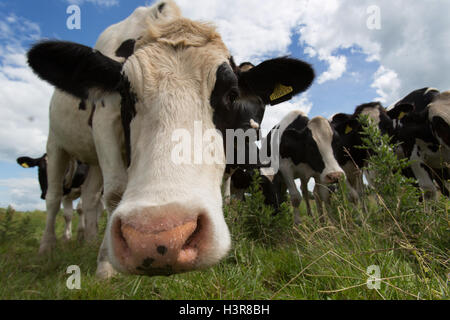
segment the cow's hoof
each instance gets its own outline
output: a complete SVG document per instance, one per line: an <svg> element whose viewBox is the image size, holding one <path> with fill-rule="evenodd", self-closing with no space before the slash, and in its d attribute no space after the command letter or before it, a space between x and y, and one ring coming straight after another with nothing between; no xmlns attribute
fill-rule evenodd
<svg viewBox="0 0 450 320"><path fill-rule="evenodd" d="M85 234L84 230L79 230L77 233L77 240L81 242L85 240Z"/></svg>
<svg viewBox="0 0 450 320"><path fill-rule="evenodd" d="M116 276L117 272L112 266L109 262L105 261L99 263L96 272L96 277L102 280L106 280L112 278L115 274Z"/></svg>
<svg viewBox="0 0 450 320"><path fill-rule="evenodd" d="M301 223L301 218L296 216L294 219L294 221L296 225L300 225Z"/></svg>
<svg viewBox="0 0 450 320"><path fill-rule="evenodd" d="M51 253L56 244L56 240L48 240L41 242L41 244L39 250L39 254L41 255L45 255Z"/></svg>
<svg viewBox="0 0 450 320"><path fill-rule="evenodd" d="M64 235L63 234L62 239L64 242L69 242L71 239L71 235Z"/></svg>
<svg viewBox="0 0 450 320"><path fill-rule="evenodd" d="M98 235L97 229L93 230L88 230L86 229L84 233L84 237L85 241L90 242L94 242L97 238L97 233Z"/></svg>

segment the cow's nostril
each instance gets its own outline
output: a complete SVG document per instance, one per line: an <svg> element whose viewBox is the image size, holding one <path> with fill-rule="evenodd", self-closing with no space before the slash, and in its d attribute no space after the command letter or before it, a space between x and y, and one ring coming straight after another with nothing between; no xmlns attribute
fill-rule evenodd
<svg viewBox="0 0 450 320"><path fill-rule="evenodd" d="M328 181L328 183L335 183L339 181L344 175L344 173L340 172L333 172L331 173L326 175L326 177Z"/></svg>
<svg viewBox="0 0 450 320"><path fill-rule="evenodd" d="M164 255L167 251L167 247L161 245L157 247L157 251L160 255Z"/></svg>

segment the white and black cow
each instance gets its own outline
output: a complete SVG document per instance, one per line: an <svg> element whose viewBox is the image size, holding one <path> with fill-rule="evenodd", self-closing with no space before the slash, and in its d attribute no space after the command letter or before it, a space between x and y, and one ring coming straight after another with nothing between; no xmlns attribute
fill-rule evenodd
<svg viewBox="0 0 450 320"><path fill-rule="evenodd" d="M449 197L449 191L448 180L450 177L448 164L450 163L449 138L450 132L449 127L450 91L440 93L433 90L433 98L426 102L430 102L425 108L418 110L412 107L418 103L411 101L402 103L403 106L410 106L409 110L405 111L398 111L398 104L389 111L395 117L398 119L398 125L395 132L395 141L401 144L401 156L408 158L411 162L412 177L416 178L420 187L425 193L425 199L435 199L437 194L436 182L443 194Z"/></svg>
<svg viewBox="0 0 450 320"><path fill-rule="evenodd" d="M440 94L439 90L429 87L418 89L413 91L392 105L387 108L388 112L396 108L396 113L390 115L393 120L401 120L407 113L412 112L419 113L425 110L428 105ZM403 111L401 105L407 105Z"/></svg>
<svg viewBox="0 0 450 320"><path fill-rule="evenodd" d="M309 202L309 192L307 187L309 179L314 178L316 183L314 191L315 199L317 203L320 216L323 217L322 202L328 203L329 198L328 185L338 182L339 179L345 176L343 169L340 167L338 158L341 156L339 152L342 148L340 142L339 136L326 119L320 116L310 119L301 111L295 110L286 115L279 124L272 129L262 143L262 149L267 150L270 154L274 149L274 144L279 142L280 166L279 170L281 173L290 195L295 214L295 222L300 224L300 215L299 208L302 198L300 193L295 184L295 179L300 179L302 193L305 198L308 212L311 216L311 208ZM276 134L273 134L275 129L279 131L280 141L277 141Z"/></svg>
<svg viewBox="0 0 450 320"><path fill-rule="evenodd" d="M347 114L341 113L334 115L330 121L333 127L338 133L341 139L342 145L344 149L344 156L340 158L340 164L346 174L351 200L357 202L363 191L363 171L367 164L371 151L369 150L360 148L363 144L361 131L362 127L358 119L361 115L365 115L378 127L382 134L387 134L394 137L395 124L391 117L392 115L378 102L372 102L359 105L353 114ZM398 107L399 112L410 110L409 106L403 104ZM366 178L370 184L371 179L371 172L365 170Z"/></svg>
<svg viewBox="0 0 450 320"><path fill-rule="evenodd" d="M286 187L280 172L274 175L266 175L260 170L259 174L260 178L259 186L264 197L264 204L270 206L274 209L274 213L278 213L281 205L286 199ZM231 176L230 184L231 196L239 200L245 200L245 191L247 191L251 185L256 170L237 168Z"/></svg>
<svg viewBox="0 0 450 320"><path fill-rule="evenodd" d="M73 202L81 196L81 187L88 173L88 166L73 160L70 164L64 177L62 204L65 223L65 227L63 235L63 239L67 241L71 239L72 233ZM20 157L16 160L18 164L25 168L38 168L38 177L41 190L41 199L45 200L48 186L47 175L47 155L45 154L40 158ZM76 212L77 211L79 215L78 236L79 239L83 238L84 228L84 218L82 212L81 206L79 201Z"/></svg>
<svg viewBox="0 0 450 320"><path fill-rule="evenodd" d="M203 131L234 129L251 119L240 119L243 107L263 108L267 104L277 104L306 89L312 82L314 75L312 68L304 62L289 58L279 58L266 61L246 72L237 72L231 57L220 36L210 24L195 22L181 17L178 8L173 2L165 1L148 8L150 16L142 37L135 43L133 52L123 64L87 46L61 41L47 41L36 45L28 52L28 63L39 76L65 91L98 106L92 115L92 130L83 112L71 104L58 103L53 99L50 111L50 133L47 147L49 156L48 170L49 186L47 197L48 215L53 214L56 205L60 202L62 181L67 157L72 156L91 165L99 165L103 175L107 207L112 212L99 255L98 276L108 277L113 273L113 267L121 272L147 275L168 274L198 269L217 263L230 248L230 234L223 216L220 188L225 167L224 145L222 136L216 134L209 144L209 150L223 163L175 163L172 152L177 144L173 139L174 132L181 130L195 138L196 124L200 123Z"/></svg>

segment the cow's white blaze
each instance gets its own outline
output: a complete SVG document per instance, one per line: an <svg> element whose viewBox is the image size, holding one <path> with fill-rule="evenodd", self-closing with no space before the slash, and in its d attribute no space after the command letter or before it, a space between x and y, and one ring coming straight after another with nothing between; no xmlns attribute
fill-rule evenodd
<svg viewBox="0 0 450 320"><path fill-rule="evenodd" d="M324 170L320 174L320 183L329 183L327 176L331 174L340 175L345 176L344 172L338 163L335 157L332 146L333 138L333 132L330 124L328 120L324 118L319 116L314 118L309 121L307 127L312 131L312 136L318 147L318 149L325 166Z"/></svg>

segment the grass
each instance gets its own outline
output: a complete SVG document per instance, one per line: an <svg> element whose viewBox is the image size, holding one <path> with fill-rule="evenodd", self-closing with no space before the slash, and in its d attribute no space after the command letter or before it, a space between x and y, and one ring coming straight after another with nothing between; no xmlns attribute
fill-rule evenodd
<svg viewBox="0 0 450 320"><path fill-rule="evenodd" d="M287 223L278 225L277 236L262 242L261 235L270 233L270 225L259 226L242 224L255 212L246 211L254 199L248 199L246 204L234 201L226 209L226 217L233 233L233 247L226 259L211 269L166 277L118 276L106 283L95 278L96 256L100 241L93 245L81 244L75 240L65 243L61 239L51 256L41 257L37 255L40 239L45 223L45 212L15 213L12 220L17 227L17 234L11 234L0 243L0 299L7 299L448 299L449 293L447 284L449 239L448 234L448 200L444 199L423 215L421 232L417 234L404 234L404 230L375 202L369 204L369 214L356 209L352 210L335 206L342 214L337 224L320 225L315 218L306 216L303 208L303 223L299 226ZM70 290L65 286L69 276L66 271L69 265L79 265L81 270L81 290ZM380 290L367 289L367 266L379 265L381 279ZM62 236L63 220L60 215L57 221L58 234ZM5 219L6 210L1 210L0 219ZM261 228L260 233L255 233L251 228ZM272 220L284 220L276 216Z"/></svg>
<svg viewBox="0 0 450 320"><path fill-rule="evenodd" d="M374 159L370 164L377 173L375 180L380 186L367 191L358 206L348 201L344 185L332 197L330 220L324 225L315 217L307 216L305 206L302 202L302 225L294 225L291 206L284 204L279 215L274 215L271 209L264 206L261 193L257 188L256 178L244 202L233 201L224 208L225 217L232 234L232 249L223 261L210 269L166 277L118 276L108 281L101 281L95 278L96 258L101 239L90 245L73 240L65 243L60 239L52 254L42 257L37 254L45 222L45 212L16 212L12 209L0 209L0 299L448 299L449 252L450 244L449 198L441 197L437 202L419 202L420 194L397 172L382 167L396 168L395 163L383 161L383 157L390 157L387 138L367 129L374 142L371 146L378 155L389 154ZM70 265L78 265L81 270L81 290L70 290L65 285L70 275L65 272ZM380 273L379 288L369 289L367 283L369 276L367 272L369 266L378 266ZM63 218L60 214L57 219L57 234L61 237L63 229ZM106 222L104 217L99 230L104 233ZM398 170L405 164L399 163ZM76 216L73 228L77 226Z"/></svg>

